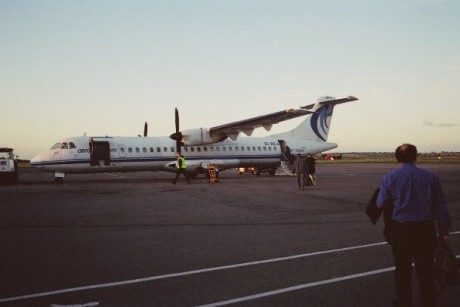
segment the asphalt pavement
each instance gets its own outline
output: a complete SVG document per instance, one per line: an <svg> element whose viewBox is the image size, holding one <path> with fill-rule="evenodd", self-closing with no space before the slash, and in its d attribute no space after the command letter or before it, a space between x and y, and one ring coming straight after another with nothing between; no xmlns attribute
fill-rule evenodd
<svg viewBox="0 0 460 307"><path fill-rule="evenodd" d="M383 222L372 225L364 211L368 201L383 175L397 164L317 164L317 185L298 191L295 177L242 174L238 175L232 170L221 172L218 183L210 184L205 177L198 177L189 184L181 177L177 185L170 184L175 174L161 172L67 175L63 184L55 184L52 174L26 168L19 170L19 185L0 186L0 306L294 306L390 306L394 297L392 252L382 236ZM453 221L450 243L455 254L460 256L460 163L420 165L440 175ZM438 306L458 306L460 285L447 288ZM414 298L418 305L417 283L414 276Z"/></svg>

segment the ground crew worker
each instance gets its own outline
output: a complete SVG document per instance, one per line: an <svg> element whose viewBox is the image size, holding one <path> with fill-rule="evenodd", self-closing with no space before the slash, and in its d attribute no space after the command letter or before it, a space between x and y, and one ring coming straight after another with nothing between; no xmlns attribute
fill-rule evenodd
<svg viewBox="0 0 460 307"><path fill-rule="evenodd" d="M187 183L190 183L190 179L187 175L185 171L186 169L186 161L183 155L179 154L177 154L176 172L176 176L172 183L175 184L176 184L180 174L183 174L187 181Z"/></svg>

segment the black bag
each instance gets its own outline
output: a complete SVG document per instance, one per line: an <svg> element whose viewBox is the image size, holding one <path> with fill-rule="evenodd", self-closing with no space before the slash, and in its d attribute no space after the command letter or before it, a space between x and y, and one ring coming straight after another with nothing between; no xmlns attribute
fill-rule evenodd
<svg viewBox="0 0 460 307"><path fill-rule="evenodd" d="M434 262L434 276L437 294L439 296L443 293L445 286L451 286L457 284L459 278L459 274L457 266L457 260L450 247L440 235L438 241L438 245L436 251Z"/></svg>
<svg viewBox="0 0 460 307"><path fill-rule="evenodd" d="M367 206L365 212L368 216L373 224L375 225L377 221L380 217L383 212L383 210L377 207L377 198L379 194L380 189L378 187L374 192L370 200L369 201Z"/></svg>
<svg viewBox="0 0 460 307"><path fill-rule="evenodd" d="M379 194L380 188L377 188L374 192L366 207L365 214L370 218L371 222L375 225L377 221L383 213L384 225L383 235L386 241L391 245L391 229L392 219L393 205L388 206L384 209L377 207L377 199Z"/></svg>

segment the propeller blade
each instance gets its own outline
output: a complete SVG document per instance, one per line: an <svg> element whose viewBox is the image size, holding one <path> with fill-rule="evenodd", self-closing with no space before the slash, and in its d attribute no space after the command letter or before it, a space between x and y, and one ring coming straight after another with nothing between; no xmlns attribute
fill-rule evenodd
<svg viewBox="0 0 460 307"><path fill-rule="evenodd" d="M175 135L176 145L176 152L180 154L181 152L180 148L181 146L182 135L179 130L179 113L177 108L175 108L175 127L176 131Z"/></svg>
<svg viewBox="0 0 460 307"><path fill-rule="evenodd" d="M148 124L149 123L145 122L144 127L144 137L147 137L148 131Z"/></svg>
<svg viewBox="0 0 460 307"><path fill-rule="evenodd" d="M179 132L179 113L177 108L175 108L175 123L176 133Z"/></svg>

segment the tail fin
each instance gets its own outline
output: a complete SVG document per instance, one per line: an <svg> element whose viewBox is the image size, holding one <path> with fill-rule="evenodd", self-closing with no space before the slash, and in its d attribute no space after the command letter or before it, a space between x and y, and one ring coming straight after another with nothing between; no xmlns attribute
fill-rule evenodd
<svg viewBox="0 0 460 307"><path fill-rule="evenodd" d="M351 101L358 100L356 97L351 96L345 97L347 98L336 99L330 96L324 96L317 99L317 101L313 104L301 107L303 109L310 110L314 112L313 114L307 116L305 120L300 123L297 127L290 131L281 134L273 135L279 138L297 138L320 141L327 141L334 107L335 105Z"/></svg>

